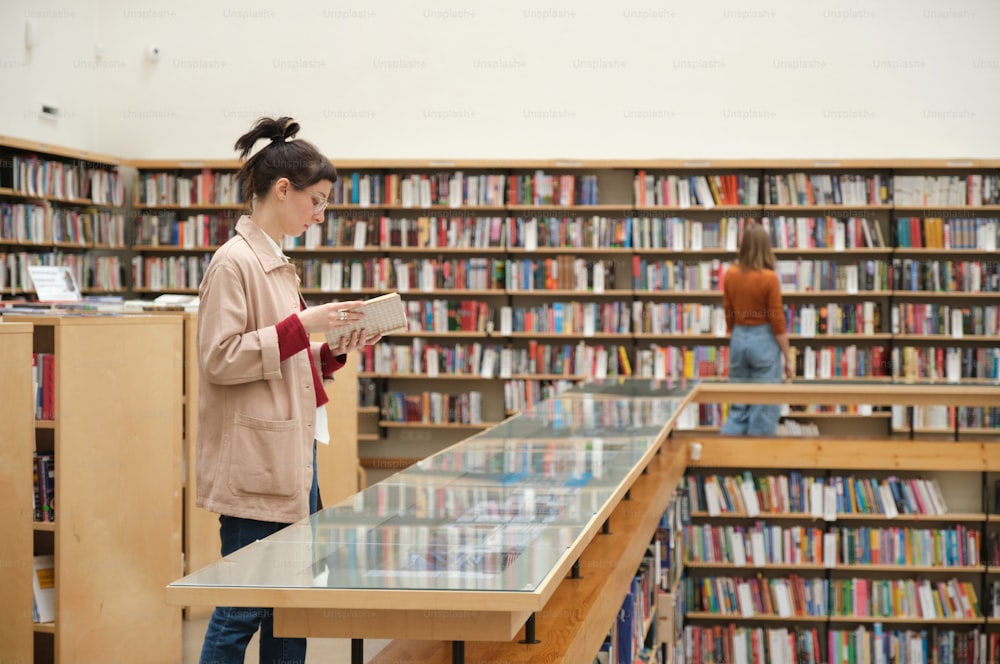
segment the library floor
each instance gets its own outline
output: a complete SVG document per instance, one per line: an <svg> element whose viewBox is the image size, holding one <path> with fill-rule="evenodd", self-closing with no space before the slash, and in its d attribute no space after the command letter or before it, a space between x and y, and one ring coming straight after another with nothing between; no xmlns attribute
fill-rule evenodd
<svg viewBox="0 0 1000 664"><path fill-rule="evenodd" d="M306 664L351 664L351 643L349 639L308 639ZM204 636L208 623L208 617L183 620L183 664L198 664ZM365 640L364 647L365 662L367 662L387 645L387 640ZM258 636L254 635L247 649L245 664L259 664L258 653Z"/></svg>

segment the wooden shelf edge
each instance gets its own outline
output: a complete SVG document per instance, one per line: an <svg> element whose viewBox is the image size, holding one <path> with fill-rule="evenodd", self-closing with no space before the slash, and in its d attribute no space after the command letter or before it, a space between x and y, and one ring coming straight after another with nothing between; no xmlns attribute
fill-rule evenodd
<svg viewBox="0 0 1000 664"><path fill-rule="evenodd" d="M3 135L0 135L0 147L32 152L42 153L48 155L82 160L108 166L121 166L124 162L122 158L70 147L54 145L42 142Z"/></svg>
<svg viewBox="0 0 1000 664"><path fill-rule="evenodd" d="M960 156L930 159L912 158L887 159L857 158L731 159L680 158L660 159L595 159L571 157L557 157L537 159L472 159L443 156L400 159L346 157L329 157L339 170L455 169L512 169L516 170L561 169L568 170L591 169L660 170L686 172L734 170L791 170L840 172L853 169L868 171L911 170L963 170L994 169L1000 167L1000 159L971 158ZM205 168L237 170L241 163L234 159L178 159L128 159L121 163L140 169L198 169ZM2 143L17 141L34 147L24 148L36 150L45 144L4 137L0 137Z"/></svg>
<svg viewBox="0 0 1000 664"><path fill-rule="evenodd" d="M359 462L361 466L367 470L375 469L384 470L402 470L416 464L421 458L389 457L359 457Z"/></svg>
<svg viewBox="0 0 1000 664"><path fill-rule="evenodd" d="M751 616L744 616L740 614L725 614L710 612L699 612L689 611L684 614L684 619L709 620L744 621L794 622L825 622L829 616L792 616L784 617L777 615L756 614Z"/></svg>
<svg viewBox="0 0 1000 664"><path fill-rule="evenodd" d="M55 633L55 622L47 622L45 623L32 623L32 628L35 633L51 634Z"/></svg>
<svg viewBox="0 0 1000 664"><path fill-rule="evenodd" d="M412 422L399 422L384 420L379 420L379 426L389 428L403 428L407 427L420 428L443 429L486 429L497 425L500 422L466 423L434 423Z"/></svg>
<svg viewBox="0 0 1000 664"><path fill-rule="evenodd" d="M855 439L799 439L790 437L767 439L768 445L753 444L750 438L720 437L702 439L702 459L690 462L693 467L782 468L858 470L904 470L925 471L938 470L989 471L1000 470L1000 457L993 449L996 443L980 442L954 442L948 444L949 455L941 456L941 442L884 440L878 441Z"/></svg>

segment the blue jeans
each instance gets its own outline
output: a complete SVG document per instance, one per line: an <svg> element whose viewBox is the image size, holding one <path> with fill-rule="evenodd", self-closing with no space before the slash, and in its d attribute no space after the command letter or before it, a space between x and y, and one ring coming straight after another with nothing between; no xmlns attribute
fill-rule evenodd
<svg viewBox="0 0 1000 664"><path fill-rule="evenodd" d="M259 664L304 664L306 652L306 638L276 638L273 634L273 608L217 607L211 617L206 633L200 658L200 664L243 664L247 645L256 631L260 628L259 653ZM221 554L226 556L245 546L285 528L289 524L277 523L220 515ZM316 467L316 446L313 442L313 479L310 494L310 514L318 511L319 495Z"/></svg>
<svg viewBox="0 0 1000 664"><path fill-rule="evenodd" d="M734 326L730 344L729 381L736 382L781 383L782 377L781 350L769 324L748 326L742 325ZM720 431L721 435L775 436L781 408L777 405L748 404L731 404L727 418Z"/></svg>

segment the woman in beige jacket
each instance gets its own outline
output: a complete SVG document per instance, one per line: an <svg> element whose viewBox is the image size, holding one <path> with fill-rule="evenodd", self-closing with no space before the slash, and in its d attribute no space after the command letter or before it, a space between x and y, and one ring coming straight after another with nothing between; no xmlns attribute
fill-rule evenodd
<svg viewBox="0 0 1000 664"><path fill-rule="evenodd" d="M319 501L315 464L315 441L329 441L324 405L328 399L321 382L344 365L347 353L378 340L357 332L336 348L310 341L311 333L325 333L360 319L359 300L307 307L299 294L297 272L280 248L285 235L300 236L311 225L321 223L337 173L331 162L305 141L293 140L300 126L290 118L261 118L236 144L244 163L237 176L252 213L237 220L234 236L216 251L201 283L198 324L199 400L197 455L197 505L219 513L223 557L317 511ZM273 610L218 606L211 617L200 660L214 664L243 662L246 645L260 628L260 663L305 661L305 640L273 637ZM247 160L254 145L263 138L268 144Z"/></svg>

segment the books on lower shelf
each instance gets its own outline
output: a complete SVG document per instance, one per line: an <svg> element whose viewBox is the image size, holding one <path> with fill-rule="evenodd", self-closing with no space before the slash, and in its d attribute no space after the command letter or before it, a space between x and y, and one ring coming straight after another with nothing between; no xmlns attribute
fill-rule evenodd
<svg viewBox="0 0 1000 664"><path fill-rule="evenodd" d="M55 463L53 454L40 454L36 453L34 457L34 465L33 469L34 479L34 513L33 518L35 522L55 522Z"/></svg>
<svg viewBox="0 0 1000 664"><path fill-rule="evenodd" d="M34 613L34 622L39 623L51 622L55 620L55 579L54 556L50 554L34 555L33 566Z"/></svg>
<svg viewBox="0 0 1000 664"><path fill-rule="evenodd" d="M818 664L822 662L832 664L852 664L856 662L870 662L874 664L887 664L891 662L937 662L996 661L987 657L987 650L995 654L1000 641L1000 635L987 633L978 628L968 631L937 629L894 629L876 621L871 627L862 626L852 629L829 630L825 636L816 628L767 628L738 626L734 624L710 626L692 625L685 626L684 645L690 662L714 661L735 664Z"/></svg>
<svg viewBox="0 0 1000 664"><path fill-rule="evenodd" d="M715 516L723 514L757 515L747 511L742 484L749 483L748 489L756 498L762 512L795 513L833 521L838 515L859 514L884 515L887 519L900 515L945 515L949 510L938 481L932 478L886 476L882 478L862 477L853 475L824 477L807 475L797 471L792 471L787 474L755 476L748 472L741 475L688 475L684 482L691 495L692 510Z"/></svg>

